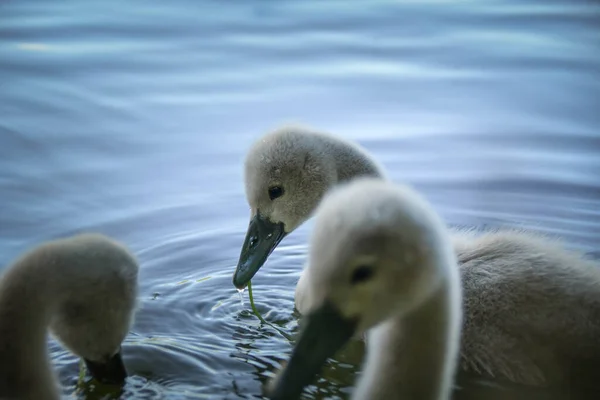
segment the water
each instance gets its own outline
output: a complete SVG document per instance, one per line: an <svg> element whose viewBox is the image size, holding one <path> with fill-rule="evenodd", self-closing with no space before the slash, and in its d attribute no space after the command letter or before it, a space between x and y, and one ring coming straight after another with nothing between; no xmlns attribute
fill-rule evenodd
<svg viewBox="0 0 600 400"><path fill-rule="evenodd" d="M240 299L240 302L243 307L244 305L244 293L245 289L237 289Z"/></svg>
<svg viewBox="0 0 600 400"><path fill-rule="evenodd" d="M223 2L211 1L4 1L0 3L0 265L6 264L24 250L42 240L86 230L101 231L127 243L141 260L140 313L124 346L125 362L132 375L123 395L147 399L259 399L262 386L291 348L289 342L270 326L262 326L250 311L249 301L242 304L231 280L249 217L242 181L242 158L256 136L285 122L302 122L358 141L381 161L395 181L409 182L423 192L450 224L468 226L520 226L563 236L571 246L597 254L600 241L600 50L600 6L595 2L579 0L433 1L374 1L367 3L300 1ZM305 258L310 222L285 239L253 281L256 305L266 319L288 332L296 331L297 315L293 314L293 290ZM309 398L346 398L362 358L363 346L356 342L327 366ZM52 357L67 395L73 393L77 377L77 360L52 342ZM100 398L101 388L87 387L88 398Z"/></svg>

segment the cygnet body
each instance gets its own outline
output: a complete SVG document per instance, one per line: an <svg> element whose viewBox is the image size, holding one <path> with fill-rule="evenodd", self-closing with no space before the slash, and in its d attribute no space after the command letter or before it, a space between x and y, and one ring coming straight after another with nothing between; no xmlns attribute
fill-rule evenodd
<svg viewBox="0 0 600 400"><path fill-rule="evenodd" d="M271 395L272 400L291 400L299 397L303 387L309 385L328 357L333 356L351 337L369 330L367 355L362 374L352 395L352 400L381 400L398 399L449 400L458 357L461 320L461 288L456 260L449 235L443 223L418 194L408 188L377 180L363 178L342 186L327 195L318 208L314 229L310 242L309 261L306 272L311 295L306 300L307 314L291 358L274 382Z"/></svg>
<svg viewBox="0 0 600 400"><path fill-rule="evenodd" d="M136 301L138 266L137 262L127 249L120 244L102 235L96 234L83 234L47 242L26 253L5 269L0 280L0 398L15 400L59 400L59 387L48 356L47 343L48 330L67 348L76 355L83 358L91 375L102 382L119 384L123 383L127 375L121 356L121 344L129 330L133 318Z"/></svg>

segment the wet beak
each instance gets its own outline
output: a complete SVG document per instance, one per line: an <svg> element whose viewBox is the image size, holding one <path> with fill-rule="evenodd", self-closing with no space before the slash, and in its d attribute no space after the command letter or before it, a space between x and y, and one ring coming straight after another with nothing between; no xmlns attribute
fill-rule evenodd
<svg viewBox="0 0 600 400"><path fill-rule="evenodd" d="M281 371L272 383L271 388L267 394L270 400L291 400L299 398L304 388L312 383L316 374L320 372L327 359L335 355L353 336L357 325L355 321L345 319L334 306L326 302L322 307L306 315L302 322L303 326L289 361Z"/></svg>
<svg viewBox="0 0 600 400"><path fill-rule="evenodd" d="M98 381L105 384L123 384L127 376L127 372L122 359L121 350L105 362L92 361L84 359L87 368L91 376Z"/></svg>
<svg viewBox="0 0 600 400"><path fill-rule="evenodd" d="M233 277L233 283L239 289L243 289L262 266L271 253L285 236L283 223L274 223L257 213L251 220L243 245L237 267Z"/></svg>

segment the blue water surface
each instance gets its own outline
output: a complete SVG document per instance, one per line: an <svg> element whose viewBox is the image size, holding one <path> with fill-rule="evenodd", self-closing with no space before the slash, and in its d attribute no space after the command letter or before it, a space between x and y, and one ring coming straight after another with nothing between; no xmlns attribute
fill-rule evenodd
<svg viewBox="0 0 600 400"><path fill-rule="evenodd" d="M366 147L385 167L394 181L410 183L425 194L448 224L473 227L523 227L563 237L570 246L598 256L600 232L600 3L585 0L339 1L296 0L220 1L0 0L0 265L6 265L22 252L41 241L84 231L100 231L125 242L141 260L140 309L133 330L124 344L125 363L132 375L121 398L158 399L261 399L262 386L289 352L292 345L274 330L259 323L233 287L231 280L250 215L242 183L242 159L253 139L283 123L301 123L354 140ZM297 327L297 315L293 314L293 291L305 259L311 221L285 239L253 281L258 307L267 319L292 333ZM328 364L316 384L307 390L307 399L347 398L362 361L363 345L355 342ZM89 385L75 395L79 360L51 341L51 354L67 397L102 398L102 388Z"/></svg>

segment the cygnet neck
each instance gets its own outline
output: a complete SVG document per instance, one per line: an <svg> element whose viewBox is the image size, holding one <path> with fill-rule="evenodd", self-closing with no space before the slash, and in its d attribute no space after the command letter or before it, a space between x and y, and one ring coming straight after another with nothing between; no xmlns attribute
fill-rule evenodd
<svg viewBox="0 0 600 400"><path fill-rule="evenodd" d="M57 295L62 289L53 287L60 273L53 268L56 264L38 257L26 256L8 268L0 282L0 358L2 362L0 366L0 387L7 392L14 390L16 394L30 393L31 399L38 395L38 391L44 391L41 398L52 400L59 397L57 393L47 391L57 390L47 351L47 331L53 312L61 300Z"/></svg>
<svg viewBox="0 0 600 400"><path fill-rule="evenodd" d="M60 300L56 295L62 292L54 287L58 271L54 273L51 262L44 267L39 260L31 257L25 257L13 265L5 274L0 282L0 322L2 326L2 341L9 332L14 334L14 340L28 340L25 336L34 335L40 330L44 336L51 317L52 311L57 305Z"/></svg>
<svg viewBox="0 0 600 400"><path fill-rule="evenodd" d="M352 400L382 400L393 398L428 400L445 400L450 399L457 361L461 314L459 278L456 276L442 282L440 287L422 304L405 316L398 315L391 318L369 331L367 341L367 354L364 368L365 374L358 383Z"/></svg>

